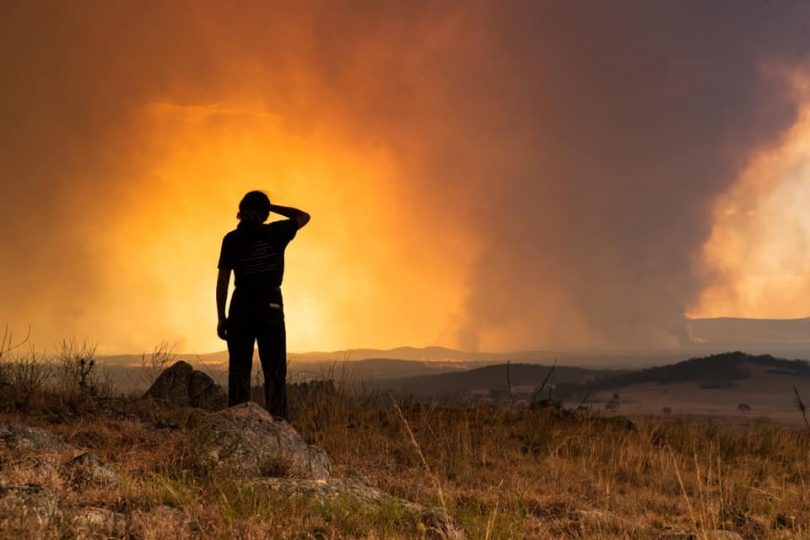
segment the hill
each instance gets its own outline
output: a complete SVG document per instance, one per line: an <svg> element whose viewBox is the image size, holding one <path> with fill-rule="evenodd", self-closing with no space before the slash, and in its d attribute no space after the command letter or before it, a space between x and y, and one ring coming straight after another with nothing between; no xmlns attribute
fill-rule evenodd
<svg viewBox="0 0 810 540"><path fill-rule="evenodd" d="M622 414L641 415L679 414L686 415L745 417L748 413L791 425L804 422L796 406L795 390L805 397L810 396L810 364L802 360L787 360L768 355L752 355L741 352L730 352L685 360L668 365L636 370L606 370L556 366L550 375L551 366L532 364L510 364L507 379L507 364L489 365L463 371L376 381L372 387L401 396L411 396L419 400L476 398L499 402L511 400L525 403L537 398L550 396L568 402L569 406L586 403L593 409L608 407L611 412L620 407ZM548 381L541 396L535 395L548 376ZM511 382L511 399L508 391Z"/></svg>
<svg viewBox="0 0 810 540"><path fill-rule="evenodd" d="M578 394L608 389L618 389L642 383L654 383L662 385L685 382L697 382L706 387L728 387L736 380L750 378L752 374L752 366L763 367L765 373L793 376L810 379L810 364L803 360L786 360L767 355L752 355L737 351L690 359L667 365L635 370L598 369L569 366L555 366L553 373L549 376L551 366L535 364L501 364L483 366L468 370L386 379L376 382L376 388L422 398L429 397L458 396L472 393L501 392L508 390L509 384L519 392L533 389L549 377L549 382L559 397L569 397ZM507 365L510 372L507 378Z"/></svg>
<svg viewBox="0 0 810 540"><path fill-rule="evenodd" d="M661 384L692 381L698 381L707 386L714 384L723 385L736 380L750 378L752 373L751 366L764 366L767 371L778 374L810 378L810 364L803 360L789 360L777 358L770 355L752 355L737 351L689 359L675 364L656 367L630 372L613 374L594 383L593 388L604 389L625 387L630 385L651 382Z"/></svg>
<svg viewBox="0 0 810 540"><path fill-rule="evenodd" d="M435 364L480 366L485 364L504 363L545 363L550 364L556 360L566 364L586 367L625 368L641 364L645 365L658 364L672 361L683 356L683 352L671 350L661 351L605 351L593 349L583 349L562 351L542 350L513 351L509 352L485 352L463 351L441 347L399 347L391 349L377 349L367 348L349 349L324 352L288 352L288 361L294 365L316 364L327 365L344 362L352 363L365 360L402 360ZM223 367L227 365L228 357L227 350L210 353L177 353L176 357L211 367ZM139 366L142 354L119 354L101 356L102 364L114 366Z"/></svg>
<svg viewBox="0 0 810 540"><path fill-rule="evenodd" d="M606 375L612 371L566 366L555 366L532 364L498 364L480 367L466 371L383 380L376 383L375 387L384 391L389 391L422 399L436 397L459 397L472 394L498 396L503 396L512 387L513 395L531 395L548 377L548 383L552 385L566 384L572 386L584 385Z"/></svg>

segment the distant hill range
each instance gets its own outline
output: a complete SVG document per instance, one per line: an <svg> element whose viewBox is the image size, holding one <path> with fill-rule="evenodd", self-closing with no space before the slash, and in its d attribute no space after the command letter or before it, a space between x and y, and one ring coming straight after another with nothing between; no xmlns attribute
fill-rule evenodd
<svg viewBox="0 0 810 540"><path fill-rule="evenodd" d="M716 385L723 386L732 381L750 378L752 374L752 366L764 367L766 373L795 376L810 379L810 365L807 361L776 358L770 355L753 355L737 351L712 355L706 357L694 358L673 364L634 371L612 374L595 381L592 386L599 389L618 388L644 383L666 384L692 381L701 382L706 386Z"/></svg>
<svg viewBox="0 0 810 540"><path fill-rule="evenodd" d="M363 348L321 352L288 353L288 362L295 364L321 364L325 365L381 359L437 363L469 363L518 361L529 362L554 358L557 353L540 351L497 352L497 353L461 351L437 346L421 347L401 347L390 349ZM178 354L178 356L194 358L198 361L207 364L227 364L229 354L225 351L200 354ZM129 355L112 355L104 357L107 362L118 365L138 365L142 355L127 354Z"/></svg>
<svg viewBox="0 0 810 540"><path fill-rule="evenodd" d="M479 367L464 371L374 381L373 386L381 390L419 398L440 397L460 397L469 395L492 396L499 398L507 397L511 387L513 396L532 396L545 383L549 389L561 385L572 388L578 388L613 375L616 371L564 366L504 363Z"/></svg>
<svg viewBox="0 0 810 540"><path fill-rule="evenodd" d="M503 352L485 352L463 351L438 346L420 347L401 347L390 349L359 348L324 352L290 352L287 357L292 364L333 364L345 361L349 362L386 359L436 363L464 363L480 365L486 363L550 363L555 360L562 364L589 367L628 367L669 363L689 355L695 356L733 350L743 350L756 354L776 354L798 358L810 358L810 318L794 319L767 319L714 318L686 320L689 342L679 348L659 349L642 349L629 346L622 349L588 348L561 350L538 350ZM190 358L207 365L227 365L227 351L203 354L177 354L183 358ZM137 366L140 362L141 354L108 355L104 359L107 364Z"/></svg>
<svg viewBox="0 0 810 540"><path fill-rule="evenodd" d="M727 318L687 320L689 342L682 347L662 350L636 349L586 349L559 351L476 352L462 351L441 347L378 349L367 348L320 352L288 353L290 378L294 380L322 377L374 383L376 387L392 391L431 394L438 392L460 394L486 387L498 393L507 387L505 365L511 364L513 386L530 386L543 383L552 362L559 364L552 382L560 391L582 384L620 384L646 377L675 377L674 373L704 373L695 377L729 380L733 378L710 375L705 364L698 362L684 366L678 361L686 357L711 358L712 369L721 370L735 362L723 355L711 356L719 352L744 350L754 354L766 354L794 358L810 358L810 318L783 320ZM140 378L141 354L102 356L101 362L121 386L132 389ZM176 358L189 361L221 381L226 379L227 351L204 354L177 354ZM664 366L649 370L639 369L651 366Z"/></svg>
<svg viewBox="0 0 810 540"><path fill-rule="evenodd" d="M741 352L730 352L691 359L667 365L637 370L614 370L528 364L506 364L490 365L459 372L415 376L376 381L373 386L380 390L422 398L457 398L463 396L479 396L502 400L508 398L510 390L513 399L528 399L551 396L561 399L580 399L586 395L608 390L617 390L644 384L669 385L692 382L695 389L710 389L731 388L741 380L778 376L783 380L793 380L810 385L810 364L803 360L788 360L766 355L753 355ZM545 384L542 395L538 395L539 389Z"/></svg>
<svg viewBox="0 0 810 540"><path fill-rule="evenodd" d="M344 387L422 399L480 400L523 404L550 397L574 407L583 406L600 414L663 414L736 417L741 423L760 417L797 426L805 421L797 411L798 396L810 397L810 364L804 360L791 360L782 358L804 346L803 330L810 320L757 322L751 331L754 336L744 334L737 340L738 320L702 320L690 330L702 340L691 352L666 351L655 353L590 353L582 351L559 354L546 352L502 353L468 353L435 347L423 349L405 347L391 350L366 349L289 355L288 380L292 383L314 379L330 379ZM144 372L140 367L140 354L100 358L102 370L120 390L135 392L144 390ZM204 355L176 355L176 359L187 360L222 384L227 385L227 352ZM759 354L732 352L715 353L722 342L763 344L765 338L781 346L773 348L789 353ZM751 321L742 321L743 328Z"/></svg>
<svg viewBox="0 0 810 540"><path fill-rule="evenodd" d="M443 347L400 347L392 349L354 349L324 352L290 353L290 361L307 362L317 362L343 360L393 359L432 362L456 362L491 363L501 362L526 363L551 362L555 360L569 365L624 367L634 365L649 365L671 362L689 355L705 355L727 351L743 350L755 354L777 354L797 358L810 358L810 318L786 319L706 318L686 320L689 341L680 348L660 349L642 349L629 346L622 348L586 348L563 350L537 350L502 352L481 352L461 351Z"/></svg>

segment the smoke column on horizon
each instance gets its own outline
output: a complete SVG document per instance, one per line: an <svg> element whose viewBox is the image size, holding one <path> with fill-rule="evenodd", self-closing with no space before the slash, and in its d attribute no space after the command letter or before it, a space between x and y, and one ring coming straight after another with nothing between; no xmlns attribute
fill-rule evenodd
<svg viewBox="0 0 810 540"><path fill-rule="evenodd" d="M810 234L810 145L810 72L794 70L780 75L792 83L794 101L800 105L796 120L776 141L753 154L731 189L718 198L714 207L712 231L701 253L701 277L705 287L689 310L689 315L695 317L722 316L729 313L748 318L805 318L808 314L806 303L801 301L810 294L810 253L808 249Z"/></svg>
<svg viewBox="0 0 810 540"><path fill-rule="evenodd" d="M44 343L79 333L100 339L111 352L147 347L161 339L187 339L182 348L204 351L216 346L213 329L213 264L221 234L233 225L232 203L259 178L275 175L278 198L314 209L311 235L293 252L287 284L300 301L290 303L291 349L440 344L476 349L675 346L683 340L683 314L704 287L693 266L713 226L713 203L734 184L753 154L777 140L795 123L798 108L785 78L769 75L768 65L798 66L808 59L810 6L805 3L723 2L547 2L491 3L314 2L291 9L284 3L246 2L239 9L197 4L59 2L3 5L2 58L8 74L0 105L4 135L0 148L3 181L0 202L0 320L19 328L30 322Z"/></svg>

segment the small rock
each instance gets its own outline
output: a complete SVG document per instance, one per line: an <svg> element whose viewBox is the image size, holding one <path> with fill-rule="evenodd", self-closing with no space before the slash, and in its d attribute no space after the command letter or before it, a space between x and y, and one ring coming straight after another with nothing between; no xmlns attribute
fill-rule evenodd
<svg viewBox="0 0 810 540"><path fill-rule="evenodd" d="M78 510L72 517L73 531L77 539L104 538L119 538L126 537L127 525L127 520L125 515L104 508L94 507L86 507Z"/></svg>
<svg viewBox="0 0 810 540"><path fill-rule="evenodd" d="M119 474L112 470L96 456L89 452L85 452L71 459L64 464L63 469L66 477L73 487L77 489L88 486L103 486L112 487L121 485L121 478Z"/></svg>
<svg viewBox="0 0 810 540"><path fill-rule="evenodd" d="M27 484L20 486L12 486L0 487L0 521L19 522L26 526L33 525L43 527L48 525L59 516L59 499L57 495L44 489L40 486L35 484Z"/></svg>
<svg viewBox="0 0 810 540"><path fill-rule="evenodd" d="M136 539L169 538L192 538L200 528L184 511L165 505L160 505L147 512L137 511L132 513L129 533L131 538Z"/></svg>
<svg viewBox="0 0 810 540"><path fill-rule="evenodd" d="M338 500L342 498L349 498L365 504L377 504L387 501L394 500L394 497L380 490L367 485L357 480L336 478L320 479L272 478L265 478L257 482L273 491L281 492L288 496L301 496L314 498L323 501ZM413 503L398 500L407 508L421 510L421 507Z"/></svg>
<svg viewBox="0 0 810 540"><path fill-rule="evenodd" d="M43 429L25 426L17 426L10 424L0 422L0 444L4 444L16 449L29 449L50 452L56 452L72 448L61 437L48 431Z"/></svg>
<svg viewBox="0 0 810 540"><path fill-rule="evenodd" d="M325 452L321 449L307 444L289 423L279 418L275 418L254 402L247 402L204 417L191 432L186 451L187 458L191 461L190 465L204 469L216 468L241 477L257 477L264 476L321 479L331 475L331 465Z"/></svg>

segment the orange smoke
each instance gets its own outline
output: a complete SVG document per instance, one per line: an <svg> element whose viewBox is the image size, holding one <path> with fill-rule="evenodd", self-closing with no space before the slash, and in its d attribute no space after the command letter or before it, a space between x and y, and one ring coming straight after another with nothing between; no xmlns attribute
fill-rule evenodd
<svg viewBox="0 0 810 540"><path fill-rule="evenodd" d="M810 296L810 77L794 75L795 100L800 104L796 122L776 144L756 154L745 168L735 186L718 200L715 209L714 227L701 255L701 271L707 280L707 286L689 312L690 317L709 317L730 316L760 318L791 318L806 317L810 312L807 300Z"/></svg>
<svg viewBox="0 0 810 540"><path fill-rule="evenodd" d="M288 248L285 285L290 350L330 350L357 344L390 348L404 343L433 344L451 337L453 311L463 300L459 267L436 265L429 232L418 216L406 215L398 203L408 194L387 149L353 146L329 128L304 134L288 130L283 120L257 109L229 106L187 106L155 103L142 109L138 119L133 170L144 177L117 182L120 220L97 240L104 256L104 289L122 292L120 303L91 309L97 320L84 322L104 338L102 344L107 351L141 350L164 339L176 341L179 350L204 352L224 348L215 335L214 282L221 237L236 225L236 204L246 190L263 189L279 204L298 206L312 214L313 220Z"/></svg>
<svg viewBox="0 0 810 540"><path fill-rule="evenodd" d="M759 64L805 65L810 51L804 25L810 10L807 4L746 3L717 9L682 3L591 3L585 18L578 3L546 1L509 3L366 2L354 5L316 0L290 9L289 2L77 2L4 2L0 54L9 76L3 85L0 202L0 322L21 333L31 324L33 344L48 348L63 337L96 340L103 352L138 352L166 339L179 351L204 352L225 347L215 336L214 280L221 237L234 226L237 202L247 189L265 189L275 201L309 210L314 220L291 245L285 286L291 350L435 344L487 350L604 347L616 349L678 346L687 340L683 314L706 282L711 284L691 314L752 313L764 306L786 313L804 287L803 192L787 162L803 163L798 146L806 131L806 112L780 151L791 159L759 157L723 204L737 214L710 216L710 204L738 180L738 165L794 124L794 111L781 88L760 78ZM715 232L706 248L705 279L695 277L692 264L714 223ZM753 199L786 192L772 209ZM759 218L740 218L752 208Z"/></svg>

